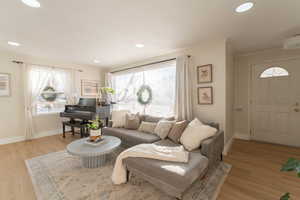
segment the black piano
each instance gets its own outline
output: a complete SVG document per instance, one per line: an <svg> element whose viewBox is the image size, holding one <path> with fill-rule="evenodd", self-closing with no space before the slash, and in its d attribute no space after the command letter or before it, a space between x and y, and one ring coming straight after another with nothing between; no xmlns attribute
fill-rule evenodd
<svg viewBox="0 0 300 200"><path fill-rule="evenodd" d="M63 122L63 130L65 134L65 126L71 126L73 134L74 134L74 127L82 128L83 130L81 130L81 135L85 134L87 130L84 130L86 124L91 120L95 119L98 116L100 120L105 120L105 124L108 125L108 123L110 115L110 105L104 106L98 105L96 98L80 98L79 103L76 105L66 105L65 108L64 112L60 112L60 117L69 118L70 118L70 122Z"/></svg>

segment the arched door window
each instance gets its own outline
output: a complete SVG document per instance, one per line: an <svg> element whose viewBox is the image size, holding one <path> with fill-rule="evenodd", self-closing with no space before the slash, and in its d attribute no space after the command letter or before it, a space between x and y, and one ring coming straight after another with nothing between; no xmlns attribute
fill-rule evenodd
<svg viewBox="0 0 300 200"><path fill-rule="evenodd" d="M260 74L260 78L265 78L276 77L280 77L289 76L289 72L285 69L280 67L271 67L267 69Z"/></svg>

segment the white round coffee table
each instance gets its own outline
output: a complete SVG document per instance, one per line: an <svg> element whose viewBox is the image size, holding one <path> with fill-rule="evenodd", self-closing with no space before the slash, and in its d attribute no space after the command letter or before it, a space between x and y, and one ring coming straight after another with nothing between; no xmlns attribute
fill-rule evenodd
<svg viewBox="0 0 300 200"><path fill-rule="evenodd" d="M72 155L78 156L81 158L83 166L87 168L95 168L103 166L105 164L107 155L111 153L117 148L121 145L121 141L119 138L111 136L103 136L103 141L97 145L92 145L86 144L87 138L77 140L67 145L67 152Z"/></svg>

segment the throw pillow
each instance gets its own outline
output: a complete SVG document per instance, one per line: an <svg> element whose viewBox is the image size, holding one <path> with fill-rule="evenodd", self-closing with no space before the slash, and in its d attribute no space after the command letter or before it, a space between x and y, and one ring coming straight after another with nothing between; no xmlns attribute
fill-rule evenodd
<svg viewBox="0 0 300 200"><path fill-rule="evenodd" d="M112 126L114 128L121 128L125 127L126 115L126 114L130 112L127 110L120 110L116 111L112 111L112 123L113 121Z"/></svg>
<svg viewBox="0 0 300 200"><path fill-rule="evenodd" d="M186 121L180 121L175 123L169 133L168 136L169 139L176 143L179 143L179 140L183 132L187 126L188 125L188 121L184 120Z"/></svg>
<svg viewBox="0 0 300 200"><path fill-rule="evenodd" d="M174 123L175 122L163 120L160 120L157 125L154 131L161 139L165 139L168 135Z"/></svg>
<svg viewBox="0 0 300 200"><path fill-rule="evenodd" d="M140 124L140 118L139 113L135 114L126 113L125 120L125 128L128 129L135 130L139 128Z"/></svg>
<svg viewBox="0 0 300 200"><path fill-rule="evenodd" d="M154 131L157 125L157 123L146 122L142 121L142 123L141 123L139 128L138 131L149 133L153 133L154 135L155 131Z"/></svg>
<svg viewBox="0 0 300 200"><path fill-rule="evenodd" d="M191 122L190 122L184 131L180 139L180 141L187 150L191 151L196 149L200 147L202 141L208 138L214 136L217 131L218 130L214 128L203 124L196 118Z"/></svg>

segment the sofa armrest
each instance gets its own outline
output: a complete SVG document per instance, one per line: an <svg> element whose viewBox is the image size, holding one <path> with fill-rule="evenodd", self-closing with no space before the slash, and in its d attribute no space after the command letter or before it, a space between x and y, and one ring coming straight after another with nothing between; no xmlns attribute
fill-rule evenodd
<svg viewBox="0 0 300 200"><path fill-rule="evenodd" d="M202 155L206 156L209 160L209 168L212 168L216 166L222 159L222 154L224 147L224 132L222 131L218 131L214 137L206 139L201 144L201 151Z"/></svg>

